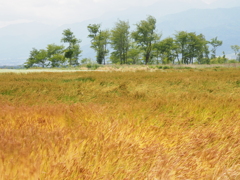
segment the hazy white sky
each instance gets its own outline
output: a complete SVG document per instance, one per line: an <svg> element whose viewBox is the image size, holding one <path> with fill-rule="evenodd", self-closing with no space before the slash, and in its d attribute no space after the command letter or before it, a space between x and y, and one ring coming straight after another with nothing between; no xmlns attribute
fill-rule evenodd
<svg viewBox="0 0 240 180"><path fill-rule="evenodd" d="M50 24L61 24L77 22L87 19L91 19L111 10L118 10L125 9L132 6L146 6L158 1L169 1L167 0L0 0L0 28L10 24L35 21L42 22ZM219 0L201 0L208 3ZM195 1L193 0L179 0L182 1Z"/></svg>

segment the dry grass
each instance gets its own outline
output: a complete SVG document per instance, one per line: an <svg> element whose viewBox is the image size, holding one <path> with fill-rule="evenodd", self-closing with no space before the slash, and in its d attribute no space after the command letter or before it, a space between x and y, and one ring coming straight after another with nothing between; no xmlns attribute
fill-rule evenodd
<svg viewBox="0 0 240 180"><path fill-rule="evenodd" d="M45 180L74 179L120 179L161 179L165 180L178 179L183 180L190 179L215 180L240 179L240 68L218 68L216 69L175 69L151 72L142 71L130 72L76 72L56 73L0 74L0 179L6 180L37 179Z"/></svg>

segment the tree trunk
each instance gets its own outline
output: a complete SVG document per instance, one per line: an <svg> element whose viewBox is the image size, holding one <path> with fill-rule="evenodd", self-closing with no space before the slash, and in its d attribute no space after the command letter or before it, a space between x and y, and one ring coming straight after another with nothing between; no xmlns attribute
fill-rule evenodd
<svg viewBox="0 0 240 180"><path fill-rule="evenodd" d="M147 65L148 64L150 56L150 53L148 53L146 54L145 65Z"/></svg>

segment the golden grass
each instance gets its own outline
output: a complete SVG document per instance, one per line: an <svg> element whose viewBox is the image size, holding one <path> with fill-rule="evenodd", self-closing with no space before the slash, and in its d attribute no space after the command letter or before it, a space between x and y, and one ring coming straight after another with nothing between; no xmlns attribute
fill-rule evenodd
<svg viewBox="0 0 240 180"><path fill-rule="evenodd" d="M94 180L99 179L161 179L165 180L190 179L215 180L240 179L240 68L218 68L216 69L190 69L148 72L144 71L128 72L76 72L56 73L0 74L0 179L12 180L27 179L33 180L86 179Z"/></svg>

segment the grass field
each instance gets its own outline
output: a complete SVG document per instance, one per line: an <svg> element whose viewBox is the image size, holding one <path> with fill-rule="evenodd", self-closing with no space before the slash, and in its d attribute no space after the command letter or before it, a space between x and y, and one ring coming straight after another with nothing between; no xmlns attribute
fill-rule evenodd
<svg viewBox="0 0 240 180"><path fill-rule="evenodd" d="M219 68L185 69L173 69L149 71L103 72L66 72L18 73L0 73L0 180L70 180L85 179L89 180L102 179L107 180L112 179L123 180L141 179L152 180L188 180L236 180L240 179L240 68Z"/></svg>

